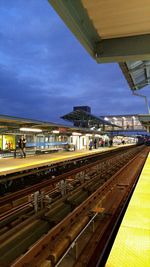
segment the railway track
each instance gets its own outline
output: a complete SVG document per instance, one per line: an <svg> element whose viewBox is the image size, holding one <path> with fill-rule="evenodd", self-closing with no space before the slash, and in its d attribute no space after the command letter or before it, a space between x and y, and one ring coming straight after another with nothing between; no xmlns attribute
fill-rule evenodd
<svg viewBox="0 0 150 267"><path fill-rule="evenodd" d="M91 180L90 174L88 180L83 182L77 189L65 196L51 205L51 207L43 209L32 216L27 216L24 220L25 214L19 215L18 218L22 218L22 222L14 226L12 224L10 229L6 227L11 224L9 216L7 218L3 218L3 223L1 229L2 233L0 239L0 255L2 255L0 259L1 266L10 266L11 264L16 267L23 266L41 266L48 261L49 266L57 266L58 263L62 258L66 250L73 247L73 254L75 254L76 261L72 261L72 265L63 265L64 258L61 262L62 266L72 266L75 264L83 264L85 261L84 250L86 250L86 242L80 242L82 240L74 241L81 232L83 228L90 232L87 226L89 223L89 227L91 230L91 224L94 225L95 230L92 235L96 234L97 228L103 229L100 236L103 236L103 231L105 234L105 227L108 231L113 220L112 218L116 218L120 209L117 203L121 206L129 192L135 182L135 177L140 171L144 163L147 151L141 152L142 148L139 147L131 153L131 151L122 155L122 161L117 161L121 156L117 155L115 159L110 158L106 163L102 162L92 166L91 176L96 176ZM82 259L80 253L77 253L77 244L81 244L84 243L84 249L82 252ZM88 260L86 259L86 266L90 264L94 251ZM134 168L134 178L131 179L131 168ZM119 163L122 168L118 170L117 167ZM107 171L104 175L104 170L107 166ZM112 170L116 173L112 177ZM89 242L91 239L90 235L88 232ZM91 243L95 250L96 252L96 247ZM126 162L131 161L130 165ZM122 200L119 196L123 195ZM110 203L110 197L113 201ZM33 213L29 209L29 213ZM97 240L96 245L100 241ZM80 267L84 265L76 265ZM108 169L108 166L113 168ZM127 180L127 173L129 178ZM24 253L22 257L19 256ZM116 161L116 167L114 164ZM140 166L140 169L136 167ZM133 182L130 184L130 180ZM15 259L21 257L17 260Z"/></svg>
<svg viewBox="0 0 150 267"><path fill-rule="evenodd" d="M50 180L54 178L52 177L56 177L61 175L65 175L66 172L72 171L88 164L90 164L100 160L101 159L106 159L111 155L121 154L123 151L130 150L134 149L137 146L133 146L129 147L123 147L116 149L113 150L96 153L84 156L81 156L77 158L75 157L61 161L48 164L38 167L33 167L30 169L26 170L26 169L19 172L18 172L7 174L0 175L0 196L4 196L6 194L16 192L26 187L30 187L34 185L36 185L47 180Z"/></svg>
<svg viewBox="0 0 150 267"><path fill-rule="evenodd" d="M124 155L128 152L132 154L136 153L137 150L142 148L133 146L128 148L121 148L107 152L97 154L79 158L75 160L75 159L66 162L62 162L48 166L45 166L39 169L35 169L23 172L23 173L12 174L12 177L10 174L0 178L0 193L1 191L0 203L1 207L7 204L6 209L12 208L17 205L16 201L22 197L24 202L27 202L28 200L27 196L35 192L40 190L40 192L44 188L51 187L52 191L56 186L59 181L68 179L75 180L79 173L79 178L81 183L81 176L88 176L89 169L95 166L95 164L100 165L100 171L108 172L107 176L111 175L112 175L112 168L110 169L110 165L114 164L114 167L114 172L116 167L120 168L123 162L122 158L122 163L116 158L121 156L119 155ZM118 160L118 167L116 162L114 163L115 159Z"/></svg>

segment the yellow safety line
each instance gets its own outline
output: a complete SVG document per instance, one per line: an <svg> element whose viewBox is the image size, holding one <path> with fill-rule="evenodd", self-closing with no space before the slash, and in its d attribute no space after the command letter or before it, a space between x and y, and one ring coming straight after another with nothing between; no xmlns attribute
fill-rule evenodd
<svg viewBox="0 0 150 267"><path fill-rule="evenodd" d="M92 153L96 153L94 154L101 152L99 151L92 151L90 152L83 152L77 153L73 155L62 155L59 157L54 157L51 159L46 159L42 160L40 159L39 161L39 159L35 161L35 160L30 163L31 162L21 164L18 166L12 166L0 168L0 175L3 172L7 173L5 172L7 171L16 170L21 169L25 167L29 167L34 166L35 168L40 166L44 164L42 163L47 163L47 164L52 162L53 163L57 162L57 161L69 158L71 159L75 158L79 156L88 155Z"/></svg>
<svg viewBox="0 0 150 267"><path fill-rule="evenodd" d="M5 167L1 168L0 166L0 175L6 174L14 172L14 170L17 171L21 170L25 170L29 167L33 167L32 166L36 168L37 167L42 167L44 163L50 164L48 163L54 163L60 160L66 159L68 158L73 159L79 156L89 155L92 154L96 154L109 150L113 150L119 148L117 147L110 147L112 148L107 147L100 151L101 150L95 150L83 152L83 151L78 153L77 151L76 154L70 155L62 155L59 157L54 157L51 159L40 160L32 161L32 163L28 162L29 163L24 163L17 166L16 165L14 166Z"/></svg>
<svg viewBox="0 0 150 267"><path fill-rule="evenodd" d="M150 267L150 154L147 159L139 180L132 197L127 210L124 217L117 235L113 246L108 259L106 263L105 267Z"/></svg>

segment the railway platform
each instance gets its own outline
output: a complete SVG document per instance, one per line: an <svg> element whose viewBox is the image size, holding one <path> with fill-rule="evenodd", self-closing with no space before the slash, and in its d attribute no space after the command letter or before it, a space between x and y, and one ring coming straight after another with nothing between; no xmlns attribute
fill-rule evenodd
<svg viewBox="0 0 150 267"><path fill-rule="evenodd" d="M128 266L132 267L134 266L139 267L143 266L148 267L150 262L150 178L150 154L149 154L137 184L130 201L124 217L118 232L112 248L106 263L104 267L128 267Z"/></svg>
<svg viewBox="0 0 150 267"><path fill-rule="evenodd" d="M97 149L90 150L86 150L70 151L69 152L63 151L55 153L40 155L29 156L25 158L1 158L0 161L0 175L4 175L13 173L30 169L30 168L34 168L41 167L48 164L56 163L64 161L70 159L72 159L92 154L94 154L106 151L106 150L110 151L109 150L120 148L122 146L118 146L114 147L105 147Z"/></svg>

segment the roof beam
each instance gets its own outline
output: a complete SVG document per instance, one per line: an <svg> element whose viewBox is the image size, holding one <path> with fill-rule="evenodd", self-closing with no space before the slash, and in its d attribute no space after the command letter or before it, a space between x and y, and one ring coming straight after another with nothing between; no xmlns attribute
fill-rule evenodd
<svg viewBox="0 0 150 267"><path fill-rule="evenodd" d="M68 27L82 44L90 54L91 56L95 58L95 49L96 43L100 41L100 38L98 34L92 24L92 23L89 18L86 11L83 7L81 0L70 1L62 0L48 0L53 7Z"/></svg>
<svg viewBox="0 0 150 267"><path fill-rule="evenodd" d="M125 37L110 39L101 40L97 45L96 51L97 53L97 61L98 63L105 62L119 62L130 61L145 60L149 60L150 58L150 34L146 34L146 35L135 36L129 37Z"/></svg>
<svg viewBox="0 0 150 267"><path fill-rule="evenodd" d="M124 37L108 39L101 39L101 36L97 32L85 8L84 8L81 0L70 1L62 0L48 0L53 7L68 27L82 44L93 58L99 63L116 62L134 61L141 60L149 60L150 56L150 34L137 35L137 36Z"/></svg>
<svg viewBox="0 0 150 267"><path fill-rule="evenodd" d="M146 62L144 65L144 63L139 66L139 67L140 68L136 67L132 69L128 68L127 63L125 62L121 62L123 63L119 63L121 69L130 87L132 91L138 90L149 84L150 84L150 77L147 76L147 71L146 66L148 66L148 65ZM141 69L142 69L142 67L145 72L145 76L144 76L142 81L137 83L135 82L134 73L136 70Z"/></svg>

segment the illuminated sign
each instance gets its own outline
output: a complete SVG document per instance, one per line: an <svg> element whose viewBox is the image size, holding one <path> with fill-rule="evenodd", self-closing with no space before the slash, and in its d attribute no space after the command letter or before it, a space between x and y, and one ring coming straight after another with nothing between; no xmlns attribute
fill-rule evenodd
<svg viewBox="0 0 150 267"><path fill-rule="evenodd" d="M16 149L15 148L15 136L11 135L3 135L3 147L2 148L6 150Z"/></svg>
<svg viewBox="0 0 150 267"><path fill-rule="evenodd" d="M0 150L2 150L2 135L0 135Z"/></svg>

